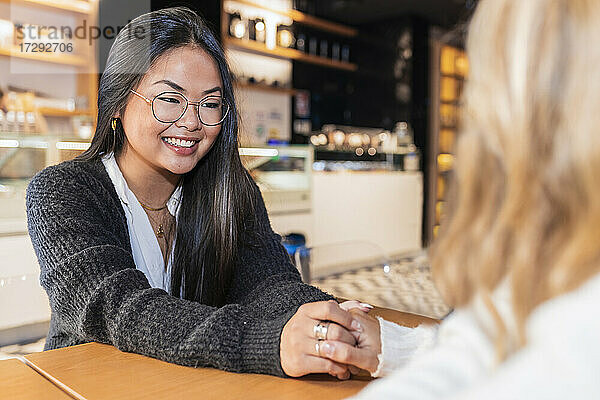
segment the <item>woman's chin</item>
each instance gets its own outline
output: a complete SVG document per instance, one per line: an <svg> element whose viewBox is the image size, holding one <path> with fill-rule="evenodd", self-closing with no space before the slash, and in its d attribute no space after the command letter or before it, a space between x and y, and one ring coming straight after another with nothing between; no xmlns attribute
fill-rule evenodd
<svg viewBox="0 0 600 400"><path fill-rule="evenodd" d="M167 167L166 169L173 174L178 175L182 175L186 174L192 170L195 166L196 164L192 165L189 165L185 164L187 165L172 165Z"/></svg>
<svg viewBox="0 0 600 400"><path fill-rule="evenodd" d="M198 160L190 158L188 159L167 159L157 165L163 169L175 175L183 175L189 172L194 169L197 164Z"/></svg>

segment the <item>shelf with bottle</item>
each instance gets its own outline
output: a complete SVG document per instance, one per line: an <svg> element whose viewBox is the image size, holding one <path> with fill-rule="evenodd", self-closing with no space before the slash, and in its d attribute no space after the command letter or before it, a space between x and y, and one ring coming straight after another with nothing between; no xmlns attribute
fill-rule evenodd
<svg viewBox="0 0 600 400"><path fill-rule="evenodd" d="M316 29L312 29L305 27L295 25L288 29L292 29L295 39L294 48L307 56L316 57L321 60L329 60L336 62L355 64L351 58L351 46L356 41L337 35L323 32Z"/></svg>
<svg viewBox="0 0 600 400"><path fill-rule="evenodd" d="M293 11L282 11L272 12L269 8L253 7L251 2L226 1L223 6L223 11L221 31L224 45L226 47L271 57L300 61L326 67L354 71L358 68L350 59L350 52L349 35L328 31L324 32L313 26L298 25L292 17Z"/></svg>
<svg viewBox="0 0 600 400"><path fill-rule="evenodd" d="M438 149L437 161L438 171L441 173L452 170L454 162L454 149L458 127L460 123L460 109L462 105L461 98L464 83L468 74L469 64L465 52L460 49L449 46L442 46L440 52L440 74L439 101L440 105L439 114Z"/></svg>
<svg viewBox="0 0 600 400"><path fill-rule="evenodd" d="M432 112L432 121L431 142L435 143L429 151L430 156L429 191L434 194L427 201L427 210L428 242L434 239L439 231L439 225L443 217L443 212L447 199L448 188L455 165L455 148L457 139L460 134L461 124L460 120L462 104L461 97L464 85L468 79L469 63L466 53L460 48L450 46L435 40L432 53L435 67L431 83L433 103L437 105Z"/></svg>
<svg viewBox="0 0 600 400"><path fill-rule="evenodd" d="M93 129L94 117L94 112L88 109L89 102L87 97L83 95L69 98L59 98L49 97L46 93L22 88L10 85L7 93L2 92L0 100L0 135L10 132L28 135L38 135L42 132L46 132L54 130L63 132L67 129L89 138ZM56 124L61 125L53 129Z"/></svg>
<svg viewBox="0 0 600 400"><path fill-rule="evenodd" d="M300 24L324 31L336 34L342 36L352 37L357 36L358 30L355 28L322 19L295 9L279 9L262 5L254 1L240 0L228 0L228 3L236 3L265 12L278 14L282 16L287 17Z"/></svg>
<svg viewBox="0 0 600 400"><path fill-rule="evenodd" d="M278 47L271 49L267 48L265 44L258 42L227 37L228 38L224 38L224 42L227 47L248 51L258 54L265 55L278 58L295 60L297 61L320 65L326 67L350 71L355 71L359 67L355 64L350 62L338 61L310 54L305 53L296 49L290 48Z"/></svg>

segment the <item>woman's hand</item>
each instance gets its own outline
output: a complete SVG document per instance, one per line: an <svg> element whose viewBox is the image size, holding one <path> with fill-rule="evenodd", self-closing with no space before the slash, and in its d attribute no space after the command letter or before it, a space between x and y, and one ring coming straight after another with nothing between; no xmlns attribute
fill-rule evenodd
<svg viewBox="0 0 600 400"><path fill-rule="evenodd" d="M358 308L351 308L350 312L355 320L359 323L362 329L352 331L353 336L356 338L356 347L344 342L333 340L329 338L320 345L320 353L322 357L326 357L339 364L344 364L354 366L368 371L372 373L376 371L379 363L378 355L381 351L380 328L378 320L368 315Z"/></svg>
<svg viewBox="0 0 600 400"><path fill-rule="evenodd" d="M353 317L351 313L341 308L337 302L331 300L320 302L308 303L301 306L284 327L281 335L280 354L282 370L289 376L297 377L312 373L327 373L342 379L349 379L350 373L348 366L323 357L322 344L327 341L318 342L314 333L314 328L319 322L330 321L327 331L327 339L349 347L356 345L356 339L349 331L360 330L360 325Z"/></svg>

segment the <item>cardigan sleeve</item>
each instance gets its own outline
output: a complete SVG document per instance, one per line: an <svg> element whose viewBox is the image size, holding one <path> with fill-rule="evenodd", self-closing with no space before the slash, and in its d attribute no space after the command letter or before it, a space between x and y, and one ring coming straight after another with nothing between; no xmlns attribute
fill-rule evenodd
<svg viewBox="0 0 600 400"><path fill-rule="evenodd" d="M279 351L280 335L284 325L296 310L289 305L316 300L323 295L306 288L296 281L287 266L277 274L293 282L278 287L288 289L293 293L278 293L279 298L289 297L294 300L281 300L280 304L288 306L284 310L261 316L254 311L267 306L268 294L255 291L247 295L250 304L235 303L216 308L174 297L161 289L151 288L144 274L135 267L128 241L116 220L120 220L119 207L109 203L112 197L105 185L82 168L61 166L47 168L35 176L28 187L26 200L29 232L40 266L40 282L48 294L56 337L70 337L70 343L96 341L113 345L123 351L134 352L178 364L192 366L209 366L231 371L262 373L285 376L280 363ZM259 258L255 259L256 267L270 264L269 260ZM58 340L46 346L52 348L68 345ZM276 272L272 269L263 273L265 277ZM269 240L266 246L276 246Z"/></svg>
<svg viewBox="0 0 600 400"><path fill-rule="evenodd" d="M262 317L273 317L296 310L302 304L311 301L323 301L335 299L329 294L325 293L313 286L303 283L297 268L293 265L287 252L281 242L281 236L272 230L262 195L257 185L252 181L254 210L253 223L244 235L244 245L240 250L240 260L244 260L239 265L234 276L230 292L231 301L252 305L253 309L259 310Z"/></svg>

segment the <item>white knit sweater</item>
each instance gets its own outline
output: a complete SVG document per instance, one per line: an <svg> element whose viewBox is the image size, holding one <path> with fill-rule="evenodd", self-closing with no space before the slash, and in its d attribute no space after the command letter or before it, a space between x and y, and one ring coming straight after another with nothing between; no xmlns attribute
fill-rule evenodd
<svg viewBox="0 0 600 400"><path fill-rule="evenodd" d="M369 384L354 400L385 399L486 399L600 399L600 321L597 310L600 303L600 273L573 291L546 302L537 307L530 316L526 325L527 345L498 365L496 360L494 343L485 332L491 327L491 321L482 304L476 300L468 307L457 310L441 324L435 345L423 354L417 355L401 368L386 377ZM515 329L507 316L510 312L509 291L499 289L494 294L494 301L499 312L508 322L508 330ZM396 338L401 341L402 335Z"/></svg>

